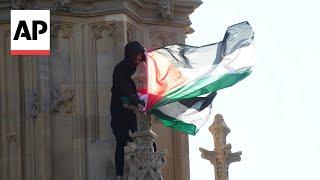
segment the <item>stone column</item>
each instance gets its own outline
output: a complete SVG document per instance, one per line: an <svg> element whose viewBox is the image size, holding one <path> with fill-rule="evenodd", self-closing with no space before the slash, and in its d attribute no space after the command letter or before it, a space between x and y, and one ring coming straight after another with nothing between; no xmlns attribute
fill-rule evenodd
<svg viewBox="0 0 320 180"><path fill-rule="evenodd" d="M128 180L162 180L163 178L161 172L161 170L166 163L165 154L166 153L164 150L156 152L154 152L153 144L157 136L151 129L151 115L139 111L133 107L129 107L136 113L137 119L137 131L133 135L134 142L125 147L126 161L129 167L130 172ZM132 77L138 89L146 85L146 80L144 68L147 66L142 62L138 67L135 74Z"/></svg>
<svg viewBox="0 0 320 180"><path fill-rule="evenodd" d="M230 132L230 130L224 121L223 116L219 114L217 114L213 123L209 128L209 130L212 134L213 135L215 148L214 151L209 151L205 149L202 148L198 149L202 152L201 154L202 158L209 160L214 167L215 171L215 180L227 180L229 179L228 175L228 171L229 165L233 162L240 161L242 152L240 151L233 153L231 151L231 144L226 144L226 137Z"/></svg>
<svg viewBox="0 0 320 180"><path fill-rule="evenodd" d="M136 110L137 120L137 131L133 135L135 145L130 145L125 147L126 159L130 171L128 180L162 180L163 178L161 172L161 170L166 163L165 155L165 151L154 152L153 146L154 140L157 136L151 129L151 115L146 115Z"/></svg>

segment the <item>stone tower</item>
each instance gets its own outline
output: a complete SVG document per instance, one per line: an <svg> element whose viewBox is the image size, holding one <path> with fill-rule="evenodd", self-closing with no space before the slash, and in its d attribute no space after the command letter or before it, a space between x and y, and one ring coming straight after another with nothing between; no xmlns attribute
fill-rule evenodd
<svg viewBox="0 0 320 180"><path fill-rule="evenodd" d="M125 44L129 41L138 40L147 48L154 48L171 44L184 44L186 35L193 31L190 27L189 15L201 4L201 0L10 0L1 0L0 5L0 138L1 143L0 150L1 159L0 168L0 180L98 180L112 179L114 175L114 159L115 141L109 124L110 120L109 107L110 100L111 76L113 68L123 57L123 51ZM10 47L10 9L51 9L51 56L12 56L8 54ZM158 142L159 149L167 149L167 164L162 172L165 180L189 180L188 136L164 127L154 120L153 129L159 136Z"/></svg>

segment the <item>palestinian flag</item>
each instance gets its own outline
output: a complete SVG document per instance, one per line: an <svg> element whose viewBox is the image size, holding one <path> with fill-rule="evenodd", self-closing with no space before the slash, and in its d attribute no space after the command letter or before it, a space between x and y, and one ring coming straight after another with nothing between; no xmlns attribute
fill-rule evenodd
<svg viewBox="0 0 320 180"><path fill-rule="evenodd" d="M220 42L199 47L184 45L172 45L157 49L148 53L147 62L144 67L144 70L147 75L145 81L145 87L137 86L139 97L146 102L145 110L152 113L162 122L164 126L174 128L188 134L195 135L199 129L209 118L212 108L212 101L216 95L216 91L233 85L240 81L249 75L254 64L254 49L253 42L254 32L248 22L242 22L228 28L223 40Z"/></svg>

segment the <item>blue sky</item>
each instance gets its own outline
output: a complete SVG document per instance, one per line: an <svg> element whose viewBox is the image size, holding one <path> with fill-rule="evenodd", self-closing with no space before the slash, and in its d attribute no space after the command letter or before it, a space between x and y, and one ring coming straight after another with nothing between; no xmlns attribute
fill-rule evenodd
<svg viewBox="0 0 320 180"><path fill-rule="evenodd" d="M256 59L256 66L251 76L232 87L219 91L214 101L214 114L221 113L231 130L227 141L233 145L233 151L243 151L242 161L230 164L230 180L319 180L320 144L320 94L320 59L318 54L320 50L320 10L320 1L312 0L297 1L293 0L278 1L274 0L265 1L243 0L239 1L233 0L216 1L210 0L202 0L203 4L191 15L192 26L196 31L186 39L186 44L195 45L202 45L221 41L228 26L244 21L249 21L255 31ZM208 123L202 128L196 136L190 136L190 158L191 180L206 179L214 179L214 173L213 166L207 161L200 158L199 146L213 151L213 139L208 129L213 120L213 116Z"/></svg>

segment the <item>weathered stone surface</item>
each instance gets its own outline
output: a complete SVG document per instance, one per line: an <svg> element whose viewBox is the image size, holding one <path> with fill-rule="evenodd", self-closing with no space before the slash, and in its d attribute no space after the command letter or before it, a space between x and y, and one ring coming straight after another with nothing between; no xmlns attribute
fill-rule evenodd
<svg viewBox="0 0 320 180"><path fill-rule="evenodd" d="M0 133L1 148L0 179L7 180L86 180L111 179L115 177L114 166L114 156L115 142L110 125L111 116L109 112L110 94L113 67L123 58L123 51L125 44L129 41L138 40L147 48L154 48L175 43L184 43L186 30L190 24L188 17L201 2L197 0L175 0L173 11L162 14L163 9L160 5L158 0L4 0L0 2ZM10 9L51 9L51 56L12 56L8 54L10 47ZM155 140L161 149L167 149L167 165L162 169L163 179L189 180L188 136L164 127L154 119L152 129L160 136ZM127 170L125 176L128 176Z"/></svg>
<svg viewBox="0 0 320 180"><path fill-rule="evenodd" d="M162 180L163 178L161 170L167 161L165 157L165 150L154 152L153 143L157 136L151 129L151 115L146 115L136 110L137 120L137 131L133 135L134 141L134 145L130 144L131 145L125 147L126 159L129 166L129 175L128 180Z"/></svg>
<svg viewBox="0 0 320 180"><path fill-rule="evenodd" d="M209 128L209 130L212 134L214 139L214 144L215 146L214 151L209 151L205 149L202 148L198 149L202 152L201 157L210 161L210 163L214 166L215 172L215 179L218 180L227 180L229 179L228 175L228 171L229 165L233 162L240 161L242 152L241 151L233 153L231 151L231 144L226 144L226 137L230 132L230 130L224 121L224 120L222 116L223 115L217 114L213 123Z"/></svg>

